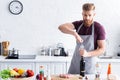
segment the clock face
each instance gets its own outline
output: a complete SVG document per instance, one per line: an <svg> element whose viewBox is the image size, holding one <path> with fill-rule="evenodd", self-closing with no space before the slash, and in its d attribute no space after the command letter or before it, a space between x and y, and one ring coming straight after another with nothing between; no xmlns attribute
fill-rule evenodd
<svg viewBox="0 0 120 80"><path fill-rule="evenodd" d="M15 15L16 15L20 14L23 10L23 6L21 2L17 0L12 1L10 2L8 7L10 12Z"/></svg>

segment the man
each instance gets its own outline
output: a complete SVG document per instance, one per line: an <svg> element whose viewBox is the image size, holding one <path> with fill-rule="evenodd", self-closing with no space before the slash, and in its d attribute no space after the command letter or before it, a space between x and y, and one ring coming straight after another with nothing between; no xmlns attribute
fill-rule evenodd
<svg viewBox="0 0 120 80"><path fill-rule="evenodd" d="M81 56L83 56L85 60L85 73L87 74L91 74L95 72L96 56L98 56L104 53L105 49L105 31L102 25L99 23L95 21L93 21L93 19L95 15L95 7L93 3L85 3L82 8L83 11L82 12L83 20L77 21L75 21L71 23L66 23L59 26L59 30L64 33L72 35L76 38L76 46L75 50L71 63L68 73L73 74L79 74L80 72L80 64ZM83 45L85 47L81 49L80 49Z"/></svg>

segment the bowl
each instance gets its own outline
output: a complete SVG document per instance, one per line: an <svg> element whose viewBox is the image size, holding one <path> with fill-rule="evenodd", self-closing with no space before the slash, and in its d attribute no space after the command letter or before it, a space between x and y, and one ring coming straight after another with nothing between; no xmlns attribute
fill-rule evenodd
<svg viewBox="0 0 120 80"><path fill-rule="evenodd" d="M33 80L33 77L26 77L24 78L9 78L12 80Z"/></svg>

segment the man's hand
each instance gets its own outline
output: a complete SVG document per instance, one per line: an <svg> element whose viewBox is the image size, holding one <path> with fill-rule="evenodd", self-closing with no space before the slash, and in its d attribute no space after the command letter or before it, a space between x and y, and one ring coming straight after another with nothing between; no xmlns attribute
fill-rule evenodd
<svg viewBox="0 0 120 80"><path fill-rule="evenodd" d="M88 57L89 56L87 51L84 49L80 49L80 55L84 57Z"/></svg>
<svg viewBox="0 0 120 80"><path fill-rule="evenodd" d="M82 43L83 41L83 40L77 32L75 32L74 35L76 39L76 41Z"/></svg>

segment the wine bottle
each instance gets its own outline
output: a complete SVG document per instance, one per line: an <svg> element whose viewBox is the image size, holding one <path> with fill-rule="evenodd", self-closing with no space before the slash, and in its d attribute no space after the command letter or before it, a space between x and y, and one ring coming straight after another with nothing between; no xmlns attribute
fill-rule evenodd
<svg viewBox="0 0 120 80"><path fill-rule="evenodd" d="M84 56L81 56L80 65L80 74L83 78L85 75L85 61L83 57Z"/></svg>

